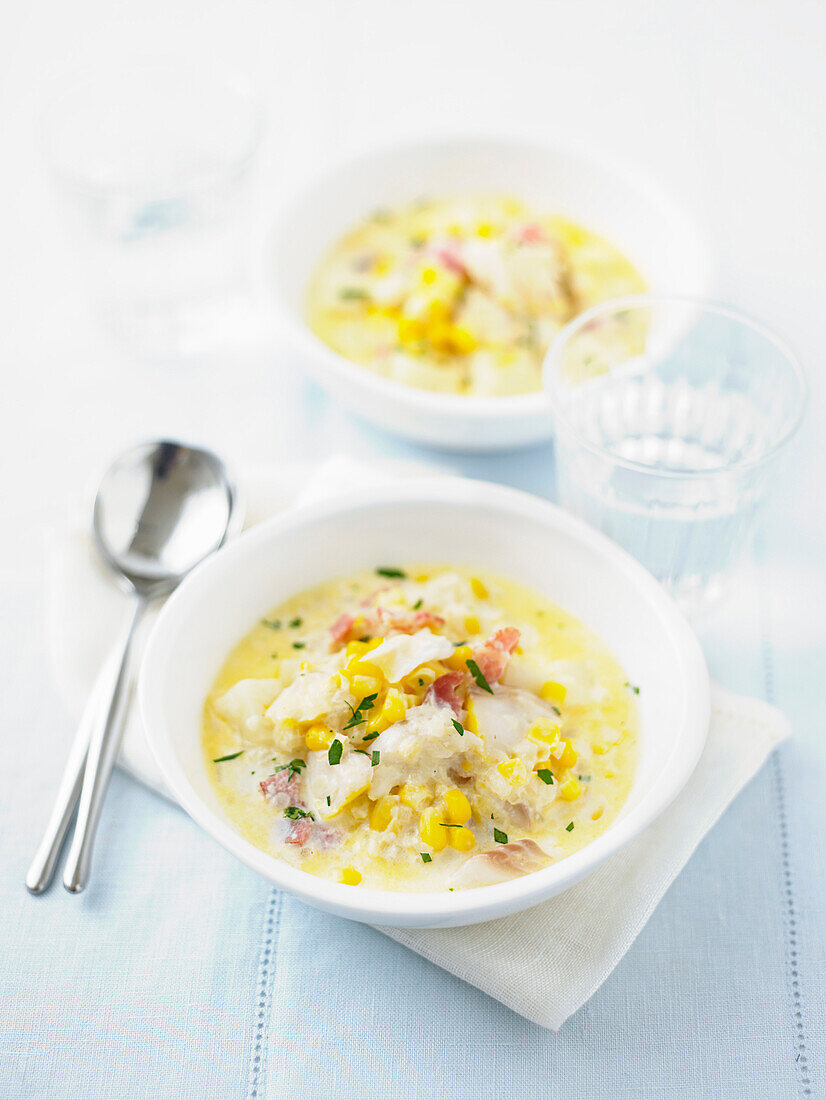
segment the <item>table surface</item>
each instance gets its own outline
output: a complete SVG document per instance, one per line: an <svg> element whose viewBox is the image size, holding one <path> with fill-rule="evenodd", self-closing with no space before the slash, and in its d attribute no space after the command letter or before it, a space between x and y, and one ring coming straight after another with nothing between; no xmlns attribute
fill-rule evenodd
<svg viewBox="0 0 826 1100"><path fill-rule="evenodd" d="M389 1096L394 1097L784 1097L821 1094L825 1086L826 764L822 696L826 596L823 414L826 394L820 349L826 220L823 213L826 8L816 3L700 0L690 5L629 1L390 4L365 0L253 3L145 0L138 9L82 0L0 7L0 117L4 170L0 175L3 506L1 660L6 739L0 892L0 1095L11 1097ZM43 572L50 540L84 485L128 442L160 433L205 440L240 464L347 451L360 456L434 457L347 418L257 338L255 328L223 356L171 368L142 363L109 344L96 325L39 154L33 120L47 83L70 64L144 46L248 71L268 100L271 125L257 180L257 210L265 210L330 159L397 136L479 129L588 142L652 172L705 223L717 257L716 296L761 318L792 343L810 371L813 403L782 495L775 501L729 602L699 628L713 676L731 688L772 700L791 717L795 733L715 827L604 987L556 1034L538 1028L371 930L318 914L275 892L220 849L178 810L117 773L104 814L93 885L79 898L57 889L39 900L25 894L23 876L56 786L72 725L57 700L45 657ZM517 453L455 460L463 472L546 493L553 460L550 446Z"/></svg>

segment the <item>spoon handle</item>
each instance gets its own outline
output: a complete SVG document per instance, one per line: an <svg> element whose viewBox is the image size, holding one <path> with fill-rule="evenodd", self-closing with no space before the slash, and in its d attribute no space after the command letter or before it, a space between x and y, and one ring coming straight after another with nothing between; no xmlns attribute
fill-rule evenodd
<svg viewBox="0 0 826 1100"><path fill-rule="evenodd" d="M77 819L71 845L64 870L63 883L66 889L73 893L80 893L88 883L92 852L97 825L121 739L128 702L128 657L134 635L147 604L145 599L137 596L130 616L119 652L119 661L111 678L108 699L104 698L92 729L82 782Z"/></svg>
<svg viewBox="0 0 826 1100"><path fill-rule="evenodd" d="M54 806L42 839L26 876L26 885L31 894L39 894L46 890L51 881L60 852L80 795L87 754L94 724L100 715L103 692L109 687L113 673L109 659L100 672L91 692L78 725L73 743L67 760Z"/></svg>

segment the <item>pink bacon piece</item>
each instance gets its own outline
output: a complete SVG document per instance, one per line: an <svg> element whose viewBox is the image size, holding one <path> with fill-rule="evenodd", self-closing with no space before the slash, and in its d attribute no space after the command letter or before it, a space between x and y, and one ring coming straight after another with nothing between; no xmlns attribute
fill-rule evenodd
<svg viewBox="0 0 826 1100"><path fill-rule="evenodd" d="M463 701L459 693L459 689L467 677L465 673L458 671L451 671L437 678L428 690L425 697L425 702L431 702L437 705L450 707L456 715L460 715L463 705Z"/></svg>
<svg viewBox="0 0 826 1100"><path fill-rule="evenodd" d="M440 616L425 610L414 612L390 611L382 607L369 608L357 617L348 613L342 614L328 630L334 644L342 644L353 637L368 634L372 636L383 635L395 632L411 634L427 626L437 629L444 625L445 620ZM358 622L358 630L354 629Z"/></svg>
<svg viewBox="0 0 826 1100"><path fill-rule="evenodd" d="M313 820L307 816L293 821L285 839L285 843L290 845L303 846L309 838L313 830Z"/></svg>
<svg viewBox="0 0 826 1100"><path fill-rule="evenodd" d="M340 643L346 640L356 619L351 614L343 613L330 628L329 632L334 643Z"/></svg>
<svg viewBox="0 0 826 1100"><path fill-rule="evenodd" d="M474 649L474 660L489 684L500 680L506 669L512 654L520 639L520 631L512 627L506 627L498 630L481 646Z"/></svg>
<svg viewBox="0 0 826 1100"><path fill-rule="evenodd" d="M289 777L288 769L284 769L260 781L259 788L263 795L278 808L284 808L289 805L298 804L300 779L296 773Z"/></svg>
<svg viewBox="0 0 826 1100"><path fill-rule="evenodd" d="M449 247L441 247L436 249L434 254L441 264L453 273L463 277L467 274L466 269L460 257L456 251Z"/></svg>
<svg viewBox="0 0 826 1100"><path fill-rule="evenodd" d="M517 240L522 243L535 243L541 241L543 237L541 227L535 223L529 223L521 228L517 235Z"/></svg>

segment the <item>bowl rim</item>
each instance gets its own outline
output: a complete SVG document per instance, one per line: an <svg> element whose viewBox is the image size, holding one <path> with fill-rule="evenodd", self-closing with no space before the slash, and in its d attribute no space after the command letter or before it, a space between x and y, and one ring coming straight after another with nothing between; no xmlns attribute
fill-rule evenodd
<svg viewBox="0 0 826 1100"><path fill-rule="evenodd" d="M527 908L568 888L637 836L660 815L682 789L697 764L707 736L710 710L710 685L705 661L698 641L670 596L636 560L598 531L549 502L517 490L490 483L450 477L411 480L398 485L370 488L335 499L292 508L250 529L200 565L173 594L162 609L148 641L140 672L138 693L147 739L168 787L183 809L225 848L272 883L309 903L346 917L371 923L413 927L467 924ZM668 766L656 788L645 793L637 805L587 846L551 866L509 881L462 891L406 892L349 887L295 868L253 845L203 801L176 756L165 720L161 673L172 657L167 641L170 630L214 583L228 585L251 549L302 530L317 521L368 508L445 502L461 507L482 507L509 519L536 521L538 516L549 529L575 538L612 563L654 608L680 656L686 687L686 703Z"/></svg>
<svg viewBox="0 0 826 1100"><path fill-rule="evenodd" d="M446 394L422 389L386 378L334 351L310 330L303 316L295 311L280 293L273 272L273 257L279 256L278 242L309 191L317 192L334 186L339 174L360 169L369 170L371 163L387 158L415 156L424 153L454 151L458 148L516 150L531 153L564 155L619 181L658 207L672 224L679 225L681 238L695 241L690 267L695 283L709 285L711 264L709 250L702 233L684 205L669 194L659 182L636 166L562 137L552 141L489 132L416 138L368 148L356 155L339 159L286 196L264 237L265 245L261 259L260 291L266 309L280 321L288 338L350 385L364 385L386 399L403 400L420 414L455 414L476 423L550 415L548 398L544 388L525 394L493 396Z"/></svg>

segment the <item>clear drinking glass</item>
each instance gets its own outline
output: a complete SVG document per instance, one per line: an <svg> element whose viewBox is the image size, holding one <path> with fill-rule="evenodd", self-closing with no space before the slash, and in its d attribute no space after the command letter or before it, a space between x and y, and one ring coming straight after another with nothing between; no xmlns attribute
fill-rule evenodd
<svg viewBox="0 0 826 1100"><path fill-rule="evenodd" d="M99 310L107 327L139 353L162 357L198 354L220 341L238 313L238 298L246 292L244 185L260 144L264 123L261 103L241 78L209 69L156 60L109 65L56 86L43 117L43 138L50 167L73 212L79 249L86 264Z"/></svg>
<svg viewBox="0 0 826 1100"><path fill-rule="evenodd" d="M777 475L783 455L802 418L807 396L805 377L792 352L763 327L729 309L675 298L641 295L606 302L580 315L560 332L549 349L544 368L544 383L554 418L558 498L561 504L599 528L637 557L673 594L686 612L693 616L715 602L725 588L727 576L746 548L756 512Z"/></svg>

